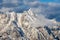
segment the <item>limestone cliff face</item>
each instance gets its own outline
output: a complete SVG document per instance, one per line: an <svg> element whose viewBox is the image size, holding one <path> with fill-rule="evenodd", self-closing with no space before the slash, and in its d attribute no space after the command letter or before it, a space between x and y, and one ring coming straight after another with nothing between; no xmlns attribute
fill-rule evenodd
<svg viewBox="0 0 60 40"><path fill-rule="evenodd" d="M52 22L52 21L44 18L44 16L40 15L41 16L37 16L37 14L34 14L31 10L30 8L29 11L26 11L22 13L9 12L11 13L8 12L4 13L0 13L0 40L56 40L54 39L59 40L60 40L60 35L59 37L60 33L60 27L56 25L58 24L56 22Z"/></svg>

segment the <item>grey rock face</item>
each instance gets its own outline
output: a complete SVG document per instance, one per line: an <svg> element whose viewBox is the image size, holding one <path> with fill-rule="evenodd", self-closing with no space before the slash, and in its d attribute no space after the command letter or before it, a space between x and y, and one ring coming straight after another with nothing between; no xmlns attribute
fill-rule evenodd
<svg viewBox="0 0 60 40"><path fill-rule="evenodd" d="M32 11L30 10L28 12L25 12L21 14L18 13L17 14L13 12L7 14L7 13L0 14L0 40L60 40L60 27L58 26L53 25L52 27L50 24L49 26L42 26L41 24L45 25L45 23L42 22L47 21L42 19L39 22L39 18L36 15L32 13ZM47 23L46 24L47 24Z"/></svg>

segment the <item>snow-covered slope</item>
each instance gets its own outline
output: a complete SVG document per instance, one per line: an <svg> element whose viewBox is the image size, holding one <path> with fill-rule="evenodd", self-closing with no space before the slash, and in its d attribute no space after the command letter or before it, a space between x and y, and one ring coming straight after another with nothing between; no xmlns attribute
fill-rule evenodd
<svg viewBox="0 0 60 40"><path fill-rule="evenodd" d="M7 40L54 40L54 39L59 39L60 38L59 33L60 33L60 31L57 30L57 32L54 31L52 32L52 29L54 29L54 30L57 29L59 26L58 23L55 21L54 20L49 20L49 19L47 19L42 14L34 14L31 10L30 8L28 11L25 11L23 13L7 12L6 13L0 13L0 40L6 40L7 39ZM50 30L51 32L48 32ZM48 30L48 29L50 29ZM59 32L57 33L57 32ZM60 30L60 29L59 30ZM50 34L49 34L50 33ZM52 33L53 33L53 34ZM53 36L54 35L54 36ZM57 36L56 35L57 35ZM56 37L55 36L56 36ZM57 37L57 38L56 37Z"/></svg>
<svg viewBox="0 0 60 40"><path fill-rule="evenodd" d="M23 24L24 22L28 22L30 26L30 25L35 27L44 26L46 25L46 26L57 26L57 22L55 20L50 20L46 18L42 14L38 14L36 13L35 14L31 11L31 9L29 9L29 11L27 11L27 12L25 11L25 12L19 14L19 13L17 13L18 14L18 20L20 20L22 22L21 24ZM20 16L21 15L21 16ZM29 22L28 21L29 21Z"/></svg>

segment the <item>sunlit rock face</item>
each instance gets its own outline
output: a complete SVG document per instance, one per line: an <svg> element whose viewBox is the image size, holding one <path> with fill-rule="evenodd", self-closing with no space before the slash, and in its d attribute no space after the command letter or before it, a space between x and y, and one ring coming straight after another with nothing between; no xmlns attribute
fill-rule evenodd
<svg viewBox="0 0 60 40"><path fill-rule="evenodd" d="M22 13L8 12L4 13L0 13L0 40L60 40L60 35L59 37L60 33L60 26L57 24L60 24L54 21L52 21L48 19L46 19L43 15L39 15L38 17L38 14L34 14L31 10L30 8L29 10Z"/></svg>

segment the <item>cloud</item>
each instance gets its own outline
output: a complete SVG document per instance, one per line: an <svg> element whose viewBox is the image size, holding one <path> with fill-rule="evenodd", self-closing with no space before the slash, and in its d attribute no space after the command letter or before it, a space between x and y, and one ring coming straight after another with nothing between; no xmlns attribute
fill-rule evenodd
<svg viewBox="0 0 60 40"><path fill-rule="evenodd" d="M40 3L38 0L24 0L24 4L29 6L30 7L38 7ZM37 6L37 4L38 4L38 5Z"/></svg>
<svg viewBox="0 0 60 40"><path fill-rule="evenodd" d="M36 4L39 4L38 0L3 0L2 5L3 5L2 8L3 10L3 8L8 10L12 10L16 12L22 12L28 10L28 9L34 7L32 8L40 6Z"/></svg>
<svg viewBox="0 0 60 40"><path fill-rule="evenodd" d="M0 10L6 11L5 10L8 11L7 10L10 11L21 12L25 11L29 9L30 8L26 6L23 2L23 0L2 0L4 1L0 4L4 6L1 7L0 5L1 9ZM6 9L4 10L2 9Z"/></svg>
<svg viewBox="0 0 60 40"><path fill-rule="evenodd" d="M36 1L32 3L31 1L28 5L33 9L31 10L35 13L42 14L46 17L44 18L51 19L56 19L54 20L59 21L60 19L60 3L50 3L52 2L48 3L40 3ZM36 5L36 6L35 7L35 5Z"/></svg>
<svg viewBox="0 0 60 40"><path fill-rule="evenodd" d="M43 16L44 14L46 18L51 19L55 19L56 21L60 20L58 17L60 16L60 4L58 3L48 3L48 7L47 8L43 8L46 9L42 12Z"/></svg>

